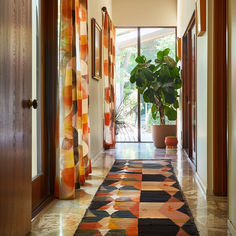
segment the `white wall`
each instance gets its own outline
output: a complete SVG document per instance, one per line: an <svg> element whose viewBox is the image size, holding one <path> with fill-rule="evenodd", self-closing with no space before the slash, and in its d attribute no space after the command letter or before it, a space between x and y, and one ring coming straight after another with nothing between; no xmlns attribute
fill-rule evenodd
<svg viewBox="0 0 236 236"><path fill-rule="evenodd" d="M92 67L91 66L91 18L95 18L100 27L102 28L102 13L101 8L105 5L111 18L112 16L112 5L111 0L88 0L88 15L89 43L88 41L89 47L89 69L90 73L89 98L89 104L90 126L90 134L91 132L90 141L90 153L91 159L95 158L97 154L99 154L103 149L103 123L104 111L103 106L104 102L103 89L103 80L98 81L91 78Z"/></svg>
<svg viewBox="0 0 236 236"><path fill-rule="evenodd" d="M140 0L112 0L113 7L113 21L116 26L176 26L177 18L177 0L150 0L146 1Z"/></svg>
<svg viewBox="0 0 236 236"><path fill-rule="evenodd" d="M177 0L177 36L181 38L184 34L186 30L192 16L195 9L195 0Z"/></svg>
<svg viewBox="0 0 236 236"><path fill-rule="evenodd" d="M229 150L228 163L228 185L229 215L229 227L231 232L233 236L236 235L236 177L236 173L235 169L236 165L236 133L236 105L235 107L236 101L236 95L235 91L236 85L236 65L235 67L236 59L236 43L235 45L236 37L236 17L235 13L236 9L236 4L235 0L228 0L228 5L229 39L229 63L228 72L229 76L228 81L228 109L229 113L228 120L229 124L228 129L229 147L228 152Z"/></svg>
<svg viewBox="0 0 236 236"><path fill-rule="evenodd" d="M205 34L201 37L197 37L197 174L201 185L204 191L208 193L208 194L212 194L212 21L212 0L208 0L207 3L206 13L207 17L207 29ZM177 0L177 33L178 37L183 37L184 34L190 21L195 9L195 0Z"/></svg>

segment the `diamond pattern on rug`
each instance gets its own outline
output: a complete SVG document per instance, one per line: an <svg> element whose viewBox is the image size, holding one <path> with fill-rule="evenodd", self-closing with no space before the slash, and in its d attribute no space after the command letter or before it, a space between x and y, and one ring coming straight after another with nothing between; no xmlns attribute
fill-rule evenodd
<svg viewBox="0 0 236 236"><path fill-rule="evenodd" d="M77 230L74 235L89 236L139 236L137 235L146 236L166 235L170 236L175 235L181 236L194 235L199 235L198 231L195 224L189 208L185 200L176 177L170 160L116 160L116 161L102 184L99 188L90 206L87 210Z"/></svg>

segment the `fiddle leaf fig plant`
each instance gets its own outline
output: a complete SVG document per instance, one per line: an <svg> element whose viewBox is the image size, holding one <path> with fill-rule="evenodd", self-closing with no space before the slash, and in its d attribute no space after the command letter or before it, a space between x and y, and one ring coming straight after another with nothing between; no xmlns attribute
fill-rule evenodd
<svg viewBox="0 0 236 236"><path fill-rule="evenodd" d="M134 60L138 63L131 72L130 77L130 82L135 83L139 93L143 95L144 102L153 104L151 110L153 119L156 120L159 115L161 125L165 125L165 116L171 121L177 120L177 108L179 108L178 96L178 91L182 85L182 81L180 77L180 70L177 66L178 60L178 56L175 60L169 56L170 49L166 48L165 50L157 52L157 57L153 63L144 56L139 56Z"/></svg>

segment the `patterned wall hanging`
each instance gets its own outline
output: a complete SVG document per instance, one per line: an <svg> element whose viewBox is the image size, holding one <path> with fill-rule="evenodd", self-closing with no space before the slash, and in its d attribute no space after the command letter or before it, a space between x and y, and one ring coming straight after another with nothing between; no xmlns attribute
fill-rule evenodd
<svg viewBox="0 0 236 236"><path fill-rule="evenodd" d="M56 171L55 190L55 196L61 199L73 199L75 196L75 189L85 183L85 176L91 172L91 162L89 158L89 117L88 113L89 109L89 84L88 61L88 44L87 21L87 0L61 0L60 7L59 32L59 77L58 82L59 88L58 119L58 123Z"/></svg>
<svg viewBox="0 0 236 236"><path fill-rule="evenodd" d="M105 8L103 8L104 13L103 14L103 53L104 53L103 57L104 63L103 61L104 67L104 88L105 86L104 94L105 98L104 107L104 149L108 149L115 146L115 28Z"/></svg>

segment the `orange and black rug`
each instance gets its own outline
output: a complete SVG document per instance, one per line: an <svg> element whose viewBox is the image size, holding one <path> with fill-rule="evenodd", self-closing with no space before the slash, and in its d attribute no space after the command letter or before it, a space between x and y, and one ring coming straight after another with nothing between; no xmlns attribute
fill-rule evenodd
<svg viewBox="0 0 236 236"><path fill-rule="evenodd" d="M199 235L198 231L195 224L189 208L185 200L174 172L170 160L116 160L106 178L98 190L90 206L87 210L75 234L83 236L135 236L139 235L152 236L169 236L176 235L180 236L193 235Z"/></svg>

